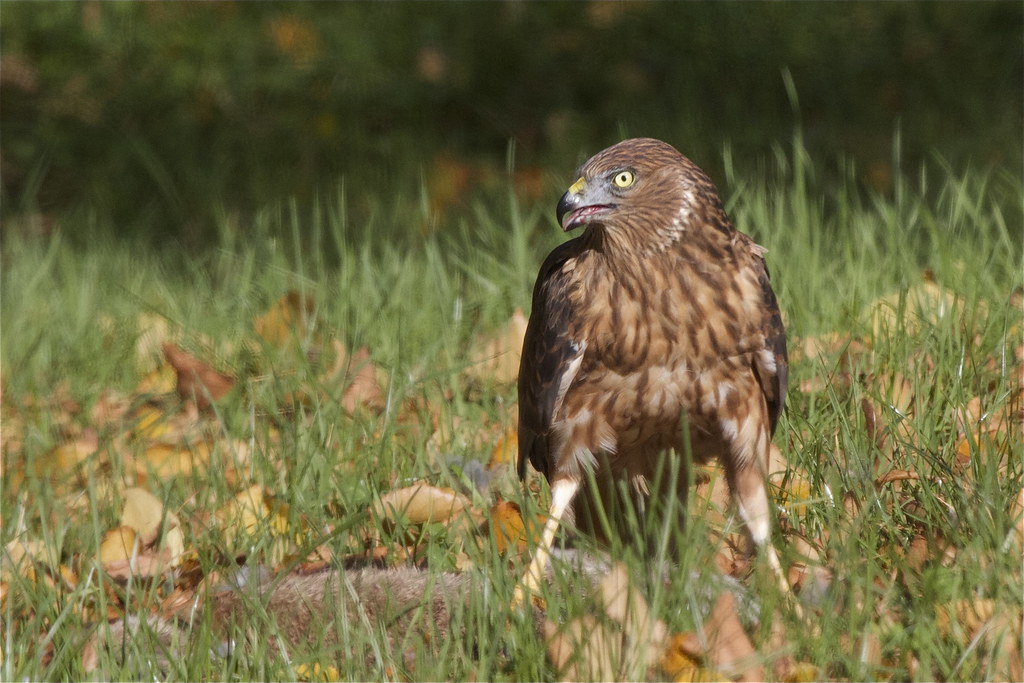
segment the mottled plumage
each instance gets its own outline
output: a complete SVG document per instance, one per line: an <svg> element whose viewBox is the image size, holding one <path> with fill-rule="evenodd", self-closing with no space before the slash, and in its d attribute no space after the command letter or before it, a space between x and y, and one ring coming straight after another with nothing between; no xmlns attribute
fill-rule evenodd
<svg viewBox="0 0 1024 683"><path fill-rule="evenodd" d="M614 481L626 478L635 503L643 507L659 458L669 449L685 453L684 422L693 459L701 463L716 458L723 464L741 515L757 545L769 547L769 558L777 569L779 563L770 545L770 511L764 483L771 438L784 404L787 380L785 335L763 258L764 249L734 229L708 176L670 145L653 139L629 139L598 153L580 168L577 180L558 204L558 219L564 230L587 226L583 234L553 250L540 269L523 350L519 381L519 474L524 477L528 461L552 483L552 520L544 538L549 545L562 514L598 536L604 535L589 513L596 499L610 505ZM686 474L663 487L685 497ZM539 574L548 554L543 542L530 573ZM594 467L599 490L590 490L585 472Z"/></svg>

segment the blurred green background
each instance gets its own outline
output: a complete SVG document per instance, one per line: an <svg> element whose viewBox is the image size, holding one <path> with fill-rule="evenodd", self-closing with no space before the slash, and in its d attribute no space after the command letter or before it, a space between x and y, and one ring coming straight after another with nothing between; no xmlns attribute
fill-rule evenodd
<svg viewBox="0 0 1024 683"><path fill-rule="evenodd" d="M448 3L108 2L6 2L0 7L2 206L5 229L46 233L68 216L86 216L99 231L196 246L209 242L224 215L238 218L293 197L308 203L343 192L350 220L359 221L409 202L422 217L416 229L436 230L456 217L468 197L513 186L524 199L553 205L577 162L624 136L649 135L667 139L723 183L724 163L740 174L766 168L799 130L816 167L825 176L853 172L866 190L889 193L894 175L937 157L955 167L997 168L1021 175L1024 2L803 3L515 2Z"/></svg>

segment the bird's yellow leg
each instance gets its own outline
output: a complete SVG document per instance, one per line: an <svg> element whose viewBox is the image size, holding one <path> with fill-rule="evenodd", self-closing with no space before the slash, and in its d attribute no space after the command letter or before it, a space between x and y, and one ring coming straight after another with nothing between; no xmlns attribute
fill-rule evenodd
<svg viewBox="0 0 1024 683"><path fill-rule="evenodd" d="M526 595L536 593L543 578L544 572L550 560L550 556L558 526L579 487L579 481L575 479L557 479L551 487L552 500L548 515L548 519L543 530L541 540L534 554L531 562L525 574L516 587L512 603L513 608L518 608L524 604Z"/></svg>

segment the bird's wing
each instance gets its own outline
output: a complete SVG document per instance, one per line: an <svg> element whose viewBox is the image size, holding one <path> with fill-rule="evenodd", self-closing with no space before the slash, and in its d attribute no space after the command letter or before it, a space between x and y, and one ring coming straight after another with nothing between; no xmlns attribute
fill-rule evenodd
<svg viewBox="0 0 1024 683"><path fill-rule="evenodd" d="M776 297L770 283L770 277L764 258L765 248L757 244L748 236L743 233L735 232L735 244L746 256L746 265L754 270L760 285L763 315L760 326L764 336L764 348L756 355L755 371L767 402L771 429L773 435L779 418L783 412L788 384L788 360L785 331Z"/></svg>
<svg viewBox="0 0 1024 683"><path fill-rule="evenodd" d="M542 266L534 289L532 310L524 341L519 377L518 473L521 478L525 476L527 460L549 479L554 467L550 443L552 422L566 392L579 370L587 343L575 333L575 310L571 294L572 278L566 263L579 254L581 243L578 238L562 244L551 253Z"/></svg>

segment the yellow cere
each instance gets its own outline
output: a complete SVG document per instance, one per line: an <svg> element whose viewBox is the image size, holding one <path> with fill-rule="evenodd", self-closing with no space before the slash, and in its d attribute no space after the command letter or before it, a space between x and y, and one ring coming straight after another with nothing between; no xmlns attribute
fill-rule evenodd
<svg viewBox="0 0 1024 683"><path fill-rule="evenodd" d="M577 194L581 192L585 187L585 178L581 177L569 188L569 192L573 194Z"/></svg>

